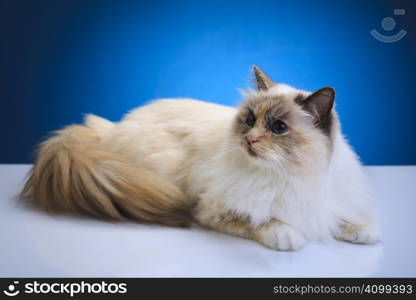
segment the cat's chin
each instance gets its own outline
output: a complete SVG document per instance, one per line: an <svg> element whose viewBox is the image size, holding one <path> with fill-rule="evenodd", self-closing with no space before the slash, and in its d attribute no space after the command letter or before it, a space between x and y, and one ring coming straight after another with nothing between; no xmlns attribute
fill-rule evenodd
<svg viewBox="0 0 416 300"><path fill-rule="evenodd" d="M250 147L245 144L241 143L240 145L240 149L248 159L253 160L257 160L261 158L261 154L260 156L259 153L251 147Z"/></svg>
<svg viewBox="0 0 416 300"><path fill-rule="evenodd" d="M256 158L258 157L258 153L250 147L247 147L247 152L250 157Z"/></svg>
<svg viewBox="0 0 416 300"><path fill-rule="evenodd" d="M250 165L259 168L271 169L275 169L276 168L274 163L260 152L252 147L249 147L245 141L241 140L238 141L239 147L237 147L242 155L242 159L243 157L249 164Z"/></svg>
<svg viewBox="0 0 416 300"><path fill-rule="evenodd" d="M244 145L241 145L240 149L243 154L249 163L254 166L262 168L270 168L271 164L269 160L268 160L264 157L257 151L251 148Z"/></svg>
<svg viewBox="0 0 416 300"><path fill-rule="evenodd" d="M262 158L260 154L254 149L248 145L243 141L239 141L240 148L241 152L243 152L245 156L251 159L255 159Z"/></svg>

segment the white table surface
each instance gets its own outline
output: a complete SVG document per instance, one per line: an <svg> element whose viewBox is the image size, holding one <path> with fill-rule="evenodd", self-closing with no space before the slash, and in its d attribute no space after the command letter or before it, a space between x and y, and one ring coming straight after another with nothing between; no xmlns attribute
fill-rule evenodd
<svg viewBox="0 0 416 300"><path fill-rule="evenodd" d="M263 247L255 242L211 231L198 229L179 229L130 223L111 223L88 219L63 216L52 216L18 205L14 197L22 186L23 179L30 165L0 165L0 277L269 277L364 277L368 276L383 277L416 276L416 166L394 167L367 167L366 171L370 178L378 203L379 217L384 236L383 242L372 246L350 244L342 242L310 245L297 252L277 252Z"/></svg>

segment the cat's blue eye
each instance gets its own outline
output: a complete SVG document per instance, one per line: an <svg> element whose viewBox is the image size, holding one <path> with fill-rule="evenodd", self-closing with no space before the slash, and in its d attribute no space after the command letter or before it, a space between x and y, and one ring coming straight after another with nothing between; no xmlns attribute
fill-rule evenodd
<svg viewBox="0 0 416 300"><path fill-rule="evenodd" d="M255 121L255 117L253 113L253 112L250 111L249 115L248 115L246 120L246 124L251 127L254 126L256 119Z"/></svg>
<svg viewBox="0 0 416 300"><path fill-rule="evenodd" d="M286 132L287 132L288 128L287 124L282 121L278 120L276 121L275 121L271 127L271 131L276 134L282 134Z"/></svg>

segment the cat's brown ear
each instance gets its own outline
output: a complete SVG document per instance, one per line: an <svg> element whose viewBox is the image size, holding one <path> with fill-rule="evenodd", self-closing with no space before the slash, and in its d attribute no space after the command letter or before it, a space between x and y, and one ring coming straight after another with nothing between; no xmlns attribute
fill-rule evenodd
<svg viewBox="0 0 416 300"><path fill-rule="evenodd" d="M322 126L325 126L329 119L334 102L335 96L335 90L330 87L325 87L320 89L301 101L301 104L305 110L311 113L315 117L317 122Z"/></svg>
<svg viewBox="0 0 416 300"><path fill-rule="evenodd" d="M261 70L261 69L254 65L252 68L255 75L257 90L262 91L266 91L274 85L276 84Z"/></svg>

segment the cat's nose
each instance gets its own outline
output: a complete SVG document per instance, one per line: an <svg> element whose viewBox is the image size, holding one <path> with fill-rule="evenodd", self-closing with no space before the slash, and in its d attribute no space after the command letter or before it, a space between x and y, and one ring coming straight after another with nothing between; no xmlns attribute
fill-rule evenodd
<svg viewBox="0 0 416 300"><path fill-rule="evenodd" d="M245 138L247 143L250 145L254 144L255 143L260 141L260 138L255 136L248 136Z"/></svg>

